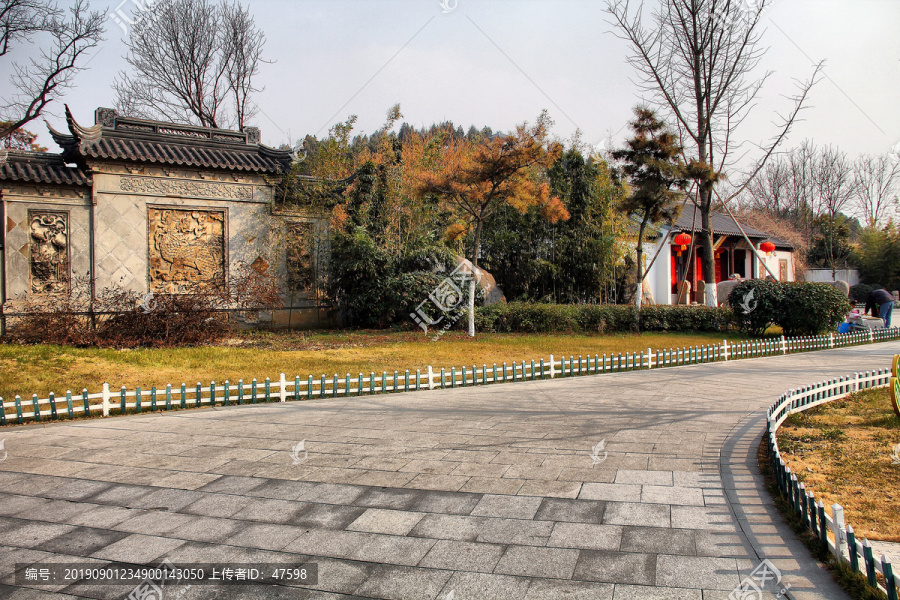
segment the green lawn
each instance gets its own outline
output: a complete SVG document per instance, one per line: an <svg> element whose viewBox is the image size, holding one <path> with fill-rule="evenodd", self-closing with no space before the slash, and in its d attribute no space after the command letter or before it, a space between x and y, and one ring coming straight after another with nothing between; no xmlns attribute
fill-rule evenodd
<svg viewBox="0 0 900 600"><path fill-rule="evenodd" d="M473 339L460 332L450 332L435 341L419 332L333 331L308 333L281 333L251 332L239 334L217 346L187 348L125 350L0 344L0 397L11 399L17 394L28 397L34 392L44 399L51 391L58 395L87 388L91 392L99 391L105 381L115 390L125 384L128 388L173 385L216 382L271 378L276 379L282 371L290 378L339 374L424 369L430 364L436 369L537 359L548 356L602 354L721 343L724 334L687 333L603 334L480 334ZM728 340L742 339L738 333L728 333Z"/></svg>

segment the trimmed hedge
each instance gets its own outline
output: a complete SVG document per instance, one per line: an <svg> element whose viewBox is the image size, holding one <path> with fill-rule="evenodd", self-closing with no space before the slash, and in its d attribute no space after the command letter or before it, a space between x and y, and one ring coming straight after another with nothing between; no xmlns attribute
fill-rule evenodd
<svg viewBox="0 0 900 600"><path fill-rule="evenodd" d="M772 324L782 327L784 335L816 335L831 331L845 318L850 309L848 300L841 291L826 283L796 282L778 282L754 279L742 282L735 287L728 299L734 318L741 330L752 335L760 335Z"/></svg>
<svg viewBox="0 0 900 600"><path fill-rule="evenodd" d="M570 305L511 302L476 308L476 330L486 332L509 333L594 332L631 331L634 323L634 305ZM641 309L641 331L696 331L715 332L728 330L733 323L731 310L724 307L649 305Z"/></svg>

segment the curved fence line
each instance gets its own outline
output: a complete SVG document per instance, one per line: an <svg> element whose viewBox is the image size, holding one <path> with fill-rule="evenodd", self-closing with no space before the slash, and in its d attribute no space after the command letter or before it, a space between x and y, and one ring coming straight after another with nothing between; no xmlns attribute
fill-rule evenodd
<svg viewBox="0 0 900 600"><path fill-rule="evenodd" d="M61 398L51 392L47 398L15 396L14 401L0 399L0 425L32 421L57 420L135 412L303 400L462 387L468 386L669 367L804 352L900 339L900 327L875 331L803 337L733 342L726 340L719 344L612 354L542 358L508 364L478 365L436 369L429 365L423 374L422 370L376 374L352 373L288 378L283 372L275 381L271 379L231 382L188 385L128 389L124 386L116 388L104 383L101 392L90 393L84 388L80 393L69 391Z"/></svg>
<svg viewBox="0 0 900 600"><path fill-rule="evenodd" d="M812 490L805 487L787 465L780 454L777 441L777 429L791 414L808 410L816 406L839 399L859 390L889 385L892 373L890 368L840 377L789 391L777 399L767 411L768 445L770 462L781 493L789 502L806 527L817 537L825 550L831 552L839 563L847 564L854 573L864 573L870 586L886 594L889 600L898 600L898 583L889 557L883 554L880 560L876 559L872 546L866 538L860 543L856 538L852 526L844 521L843 507L836 503L831 506L831 516L827 513L822 499L817 501Z"/></svg>

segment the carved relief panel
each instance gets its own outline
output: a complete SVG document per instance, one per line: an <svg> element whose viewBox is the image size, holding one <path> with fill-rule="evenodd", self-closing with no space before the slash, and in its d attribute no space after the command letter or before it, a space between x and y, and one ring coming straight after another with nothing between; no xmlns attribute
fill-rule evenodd
<svg viewBox="0 0 900 600"><path fill-rule="evenodd" d="M61 211L29 211L28 216L30 227L30 257L31 291L38 294L67 292L69 284L69 253L68 242L69 232L68 213Z"/></svg>
<svg viewBox="0 0 900 600"><path fill-rule="evenodd" d="M225 284L225 210L201 210L148 207L149 235L149 282L151 292L170 293L186 293L197 284Z"/></svg>

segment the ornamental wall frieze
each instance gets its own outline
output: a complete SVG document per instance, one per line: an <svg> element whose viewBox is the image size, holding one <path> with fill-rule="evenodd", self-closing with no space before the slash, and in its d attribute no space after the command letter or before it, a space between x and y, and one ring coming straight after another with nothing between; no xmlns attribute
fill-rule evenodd
<svg viewBox="0 0 900 600"><path fill-rule="evenodd" d="M253 186L220 182L183 180L145 177L121 177L119 181L119 189L126 192L164 196L169 195L195 197L217 198L243 200L253 200Z"/></svg>

